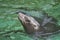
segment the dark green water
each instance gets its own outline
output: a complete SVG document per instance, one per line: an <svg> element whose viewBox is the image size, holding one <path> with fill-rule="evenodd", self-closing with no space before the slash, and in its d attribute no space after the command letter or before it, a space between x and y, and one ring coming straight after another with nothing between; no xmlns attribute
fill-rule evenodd
<svg viewBox="0 0 60 40"><path fill-rule="evenodd" d="M38 10L39 12L40 10L44 10L45 12L48 13L50 16L52 16L58 20L57 24L60 25L60 0L0 0L0 33L6 32L6 31L10 31L10 30L24 30L19 20L18 20L18 15L16 14L16 11L19 11L19 10L27 10L27 11L31 11L32 10L33 11L33 10ZM32 38L30 38L29 36L23 33L14 33L13 32L8 35L7 37L4 37L4 36L0 36L0 40L31 40ZM60 34L52 35L52 36L47 38L47 40L60 40ZM41 40L43 40L43 38L40 38ZM37 14L34 11L33 13ZM24 34L24 35L21 35L21 34ZM34 14L33 14L34 15ZM9 35L10 35L10 36ZM9 37L8 36L9 36Z"/></svg>

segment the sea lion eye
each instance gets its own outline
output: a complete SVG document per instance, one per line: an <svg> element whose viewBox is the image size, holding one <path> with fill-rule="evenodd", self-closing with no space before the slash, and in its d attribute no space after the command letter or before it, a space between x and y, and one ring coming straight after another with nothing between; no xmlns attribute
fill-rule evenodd
<svg viewBox="0 0 60 40"><path fill-rule="evenodd" d="M25 16L25 21L28 22L30 22L30 20L26 17Z"/></svg>
<svg viewBox="0 0 60 40"><path fill-rule="evenodd" d="M26 22L30 22L30 20L25 20Z"/></svg>

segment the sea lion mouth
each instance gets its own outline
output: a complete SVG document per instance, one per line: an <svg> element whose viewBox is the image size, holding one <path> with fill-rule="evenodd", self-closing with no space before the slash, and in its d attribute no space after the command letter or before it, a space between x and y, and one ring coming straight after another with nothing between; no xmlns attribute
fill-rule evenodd
<svg viewBox="0 0 60 40"><path fill-rule="evenodd" d="M18 14L20 19L23 20L24 20L25 15L22 13L20 13Z"/></svg>

